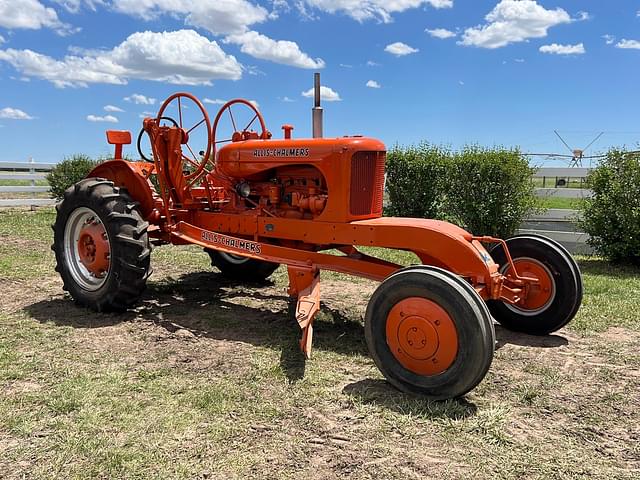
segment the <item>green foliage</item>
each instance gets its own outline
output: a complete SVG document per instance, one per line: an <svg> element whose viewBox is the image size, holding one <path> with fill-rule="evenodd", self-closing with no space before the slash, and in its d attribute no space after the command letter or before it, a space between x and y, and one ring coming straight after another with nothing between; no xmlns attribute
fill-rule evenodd
<svg viewBox="0 0 640 480"><path fill-rule="evenodd" d="M421 218L439 218L443 210L444 191L451 153L443 147L422 143L421 145L404 148L396 147L388 152L386 165L387 181L386 185L390 203L387 213L392 216L401 216Z"/></svg>
<svg viewBox="0 0 640 480"><path fill-rule="evenodd" d="M612 149L601 163L590 173L586 184L595 192L592 198L585 200L582 208L583 214L582 228L590 235L590 243L598 253L616 262L640 264L640 153L628 153L622 150Z"/></svg>
<svg viewBox="0 0 640 480"><path fill-rule="evenodd" d="M538 209L539 202L535 194L535 189L532 179L533 170L529 165L527 159L516 149L495 148L491 149L474 146L468 146L454 156L448 184L447 199L447 215L451 221L478 235L488 235L506 238L514 234L527 216Z"/></svg>
<svg viewBox="0 0 640 480"><path fill-rule="evenodd" d="M55 198L60 199L64 196L64 191L72 185L86 177L93 168L100 162L96 161L85 155L81 154L77 154L66 158L63 161L56 165L46 177L50 187L51 195Z"/></svg>
<svg viewBox="0 0 640 480"><path fill-rule="evenodd" d="M467 146L459 152L453 152L446 148L423 143L416 147L395 148L388 153L387 170L387 187L390 205L387 214L398 216L443 219L453 222L478 235L490 235L504 237L512 236L527 215L540 208L531 177L533 171L518 150L499 148L488 149L475 146Z"/></svg>

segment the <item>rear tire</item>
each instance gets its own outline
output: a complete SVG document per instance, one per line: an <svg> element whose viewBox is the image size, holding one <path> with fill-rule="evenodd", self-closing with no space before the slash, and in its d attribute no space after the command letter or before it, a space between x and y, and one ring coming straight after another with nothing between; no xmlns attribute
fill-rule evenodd
<svg viewBox="0 0 640 480"><path fill-rule="evenodd" d="M365 315L365 336L370 353L376 364L387 380L398 389L409 393L422 395L434 400L443 400L462 396L474 388L485 376L492 362L495 344L495 338L491 316L484 302L470 285L452 273L435 267L415 266L398 271L382 282L372 296Z"/></svg>
<svg viewBox="0 0 640 480"><path fill-rule="evenodd" d="M235 280L249 282L260 282L266 280L279 266L279 264L258 260L226 253L215 250L205 249L210 257L212 266L217 267L225 277Z"/></svg>
<svg viewBox="0 0 640 480"><path fill-rule="evenodd" d="M135 203L124 189L114 186L113 182L100 178L86 178L67 189L61 202L56 205L57 217L53 226L54 240L52 247L56 257L56 268L63 281L63 288L70 293L76 304L98 311L123 311L136 302L146 287L146 281L150 273L150 247L147 233L148 223L144 221Z"/></svg>
<svg viewBox="0 0 640 480"><path fill-rule="evenodd" d="M581 273L575 261L564 247L545 237L536 235L521 235L508 239L506 242L513 260L516 264L523 261L533 266L539 273L546 272L549 283L552 288L550 298L543 306L533 309L493 300L486 302L493 316L503 326L511 330L534 335L546 335L561 329L574 318L582 303L583 289ZM500 244L490 251L492 257L503 273L508 273L509 268L505 252ZM524 273L519 271L520 276Z"/></svg>

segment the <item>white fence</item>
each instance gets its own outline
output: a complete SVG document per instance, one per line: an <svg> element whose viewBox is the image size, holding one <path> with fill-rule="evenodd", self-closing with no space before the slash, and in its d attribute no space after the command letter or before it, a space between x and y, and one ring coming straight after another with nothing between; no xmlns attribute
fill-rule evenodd
<svg viewBox="0 0 640 480"><path fill-rule="evenodd" d="M592 191L584 188L574 188L569 185L571 179L583 179L587 177L590 171L590 168L540 168L534 173L533 178L543 178L543 186L536 188L536 194L541 197L555 197L577 199L591 197ZM547 180L551 187L547 187ZM563 182L565 186L560 186Z"/></svg>
<svg viewBox="0 0 640 480"><path fill-rule="evenodd" d="M29 162L0 162L0 182L4 180L15 181L24 181L23 185L11 185L9 186L0 184L0 194L23 193L40 193L49 191L49 186L35 184L39 180L44 180L48 171L49 171L56 165L52 163L36 163L31 161ZM9 195L3 195L0 199L0 207L27 206L35 207L55 204L55 200L50 198L3 198Z"/></svg>

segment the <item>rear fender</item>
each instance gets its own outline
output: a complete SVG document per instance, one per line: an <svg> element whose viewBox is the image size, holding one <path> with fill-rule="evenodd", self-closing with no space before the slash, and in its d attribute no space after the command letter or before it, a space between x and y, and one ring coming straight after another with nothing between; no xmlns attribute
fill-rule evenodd
<svg viewBox="0 0 640 480"><path fill-rule="evenodd" d="M119 159L108 161L100 164L89 173L88 177L100 177L113 181L116 186L122 187L126 188L132 198L139 203L139 207L144 217L148 218L152 213L156 207L155 190L148 178L154 167L154 163L142 162L134 162Z"/></svg>

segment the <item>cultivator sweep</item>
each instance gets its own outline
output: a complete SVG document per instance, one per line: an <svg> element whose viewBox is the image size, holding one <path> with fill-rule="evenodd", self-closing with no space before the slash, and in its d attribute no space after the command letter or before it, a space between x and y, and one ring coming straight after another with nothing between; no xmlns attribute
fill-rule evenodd
<svg viewBox="0 0 640 480"><path fill-rule="evenodd" d="M365 317L365 337L372 357L388 381L400 389L435 399L455 398L473 389L483 379L492 361L495 343L493 318L509 329L543 335L561 328L575 316L582 299L581 271L562 246L544 237L525 235L504 240L475 236L457 226L437 220L383 217L385 146L378 140L363 137L321 138L321 111L317 88L313 139L293 139L291 125L283 125L283 139L274 139L256 105L243 99L233 100L223 105L212 123L201 101L188 93L178 93L166 99L155 118L145 118L137 143L142 161L124 161L121 147L132 142L130 132L107 131L108 142L116 146L114 159L100 164L84 179L69 189L59 205L54 231L57 268L76 303L100 311L121 311L138 301L150 271L151 244L194 244L202 246L223 275L243 282L267 279L279 265L287 266L290 296L296 300L295 318L302 331L301 350L310 357L314 319L320 307L320 271L327 270L363 277L381 282L369 302ZM379 247L413 252L420 264L405 268L365 253L361 247ZM199 131L205 147L196 154L192 142ZM240 107L246 111L248 122L238 120ZM223 133L223 122L230 123L228 135ZM187 113L198 118L187 123ZM143 151L145 140L151 153Z"/></svg>

